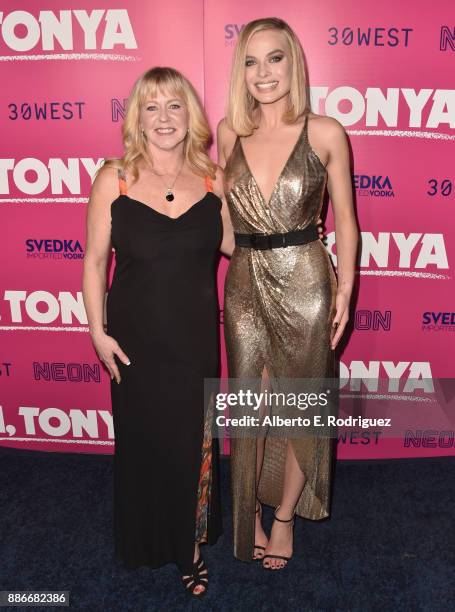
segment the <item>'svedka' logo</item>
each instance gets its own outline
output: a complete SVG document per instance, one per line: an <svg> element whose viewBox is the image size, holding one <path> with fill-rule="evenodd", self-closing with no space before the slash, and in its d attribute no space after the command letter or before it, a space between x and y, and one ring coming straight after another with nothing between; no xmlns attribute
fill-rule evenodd
<svg viewBox="0 0 455 612"><path fill-rule="evenodd" d="M389 175L353 175L353 184L358 196L381 197L394 197L395 195Z"/></svg>
<svg viewBox="0 0 455 612"><path fill-rule="evenodd" d="M245 24L225 24L224 28L224 32L225 46L231 46L235 45L237 39Z"/></svg>
<svg viewBox="0 0 455 612"><path fill-rule="evenodd" d="M427 311L423 313L422 320L422 331L436 331L455 332L455 312L440 312Z"/></svg>
<svg viewBox="0 0 455 612"><path fill-rule="evenodd" d="M137 44L128 11L124 9L97 9L89 12L85 10L62 10L58 11L42 10L36 16L30 12L19 10L8 13L0 10L0 43L14 52L23 54L16 59L69 59L75 60L88 59L136 60L134 56L99 53L80 53L91 51L103 51L124 49L137 49ZM75 39L79 40L82 32L82 45L75 43ZM66 51L75 51L76 53L61 53ZM34 51L34 55L28 55L29 51ZM7 59L15 59L14 55Z"/></svg>
<svg viewBox="0 0 455 612"><path fill-rule="evenodd" d="M448 270L449 266L444 238L444 234L416 233L411 233L407 235L401 232L378 232L376 236L373 232L361 232L360 274L367 275L424 278L430 279L445 280L450 279L449 275L437 273L436 270ZM335 244L335 232L329 232L327 236L327 249L335 264L337 260L334 250Z"/></svg>
<svg viewBox="0 0 455 612"><path fill-rule="evenodd" d="M69 239L57 239L29 238L25 241L27 258L40 259L75 260L80 260L84 258L84 252L79 240Z"/></svg>

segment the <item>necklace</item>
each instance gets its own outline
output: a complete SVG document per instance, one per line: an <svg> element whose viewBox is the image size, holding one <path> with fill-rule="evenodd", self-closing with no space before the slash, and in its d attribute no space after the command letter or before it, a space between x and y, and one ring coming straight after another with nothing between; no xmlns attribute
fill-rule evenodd
<svg viewBox="0 0 455 612"><path fill-rule="evenodd" d="M184 163L183 161L178 172L173 182L169 187L163 178L164 174L158 174L147 160L151 169L152 173L154 174L161 179L166 188L166 191L165 198L168 202L172 202L175 198L174 194L173 193L173 189L178 178L183 168Z"/></svg>

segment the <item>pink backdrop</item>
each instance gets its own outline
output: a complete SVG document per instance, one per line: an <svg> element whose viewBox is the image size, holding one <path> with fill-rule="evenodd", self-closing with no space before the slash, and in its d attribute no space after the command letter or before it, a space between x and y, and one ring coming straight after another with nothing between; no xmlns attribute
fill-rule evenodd
<svg viewBox="0 0 455 612"><path fill-rule="evenodd" d="M358 433L339 441L339 458L403 457L454 454L453 408L443 403L438 379L454 378L454 241L453 142L455 138L455 91L452 83L455 34L451 0L437 0L417 10L410 0L400 3L388 0L372 8L357 1L315 3L296 0L249 2L210 0L175 0L172 4L85 0L39 4L25 0L3 3L0 12L1 127L0 158L0 218L3 244L0 295L0 444L40 450L112 453L114 444L108 379L91 346L81 294L81 275L85 236L85 210L92 175L100 159L121 154L120 130L122 105L137 75L153 65L172 65L185 73L202 94L213 129L223 115L233 46L242 25L253 18L276 15L286 20L300 36L308 61L314 111L336 117L346 127L352 148L357 217L362 235L359 277L351 318L354 326L340 352L343 402L359 401L406 415L414 442ZM326 222L329 252L337 263L330 207ZM222 262L219 273L220 302L227 261Z"/></svg>

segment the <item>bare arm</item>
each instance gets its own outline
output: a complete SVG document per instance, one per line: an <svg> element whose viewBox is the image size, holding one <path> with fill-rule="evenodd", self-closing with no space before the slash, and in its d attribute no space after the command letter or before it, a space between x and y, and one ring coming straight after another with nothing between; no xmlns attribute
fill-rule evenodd
<svg viewBox="0 0 455 612"><path fill-rule="evenodd" d="M226 125L226 120L222 119L219 123L217 129L217 144L218 162L219 166L224 169L226 165L227 160L234 146L236 138L236 134Z"/></svg>
<svg viewBox="0 0 455 612"><path fill-rule="evenodd" d="M325 131L327 135L327 143L329 151L329 160L327 165L328 177L327 186L332 204L334 216L337 257L337 272L338 280L337 303L337 313L334 320L334 324L338 323L338 328L332 341L332 349L336 346L344 330L349 317L349 304L354 283L355 275L356 257L358 245L358 230L354 212L350 169L349 150L346 135L343 127L334 119L326 118L328 124Z"/></svg>
<svg viewBox="0 0 455 612"><path fill-rule="evenodd" d="M225 256L231 257L235 247L234 238L234 234L227 204L224 193L223 178L223 170L218 167L215 181L214 182L214 191L222 201L222 207L221 212L223 227L223 236L220 250Z"/></svg>
<svg viewBox="0 0 455 612"><path fill-rule="evenodd" d="M111 242L111 227L110 204L118 196L118 183L116 170L112 168L102 168L93 184L87 210L86 234L86 247L83 270L82 289L84 303L93 344L100 358L105 364L113 379L114 375L116 379L120 383L120 375L114 359L114 353L125 363L129 361L128 357L122 351L115 340L105 333L103 324L107 266L112 247Z"/></svg>

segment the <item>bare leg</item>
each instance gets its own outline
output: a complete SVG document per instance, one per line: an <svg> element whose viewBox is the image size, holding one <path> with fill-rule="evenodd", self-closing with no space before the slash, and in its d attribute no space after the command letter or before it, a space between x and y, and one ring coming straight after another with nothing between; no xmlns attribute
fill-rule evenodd
<svg viewBox="0 0 455 612"><path fill-rule="evenodd" d="M305 474L301 471L293 450L292 445L288 440L287 445L282 498L279 508L276 512L276 516L283 520L290 519L294 513L294 509L301 494L305 483ZM264 555L270 554L279 555L290 557L293 551L293 522L283 523L274 521L269 542ZM272 569L281 569L286 565L287 561L279 559L268 558L263 563L264 567Z"/></svg>
<svg viewBox="0 0 455 612"><path fill-rule="evenodd" d="M255 544L256 544L265 548L268 544L268 540L262 526L262 512L260 509L259 502L256 500L256 510L260 510L255 513ZM256 494L258 489L262 468L264 455L265 443L266 438L265 437L258 437L256 443ZM266 368L264 367L262 374L261 391L263 391L269 387L269 380ZM253 559L262 559L266 551L256 548L255 547ZM265 414L265 408L264 404L261 404L258 417L262 418Z"/></svg>

